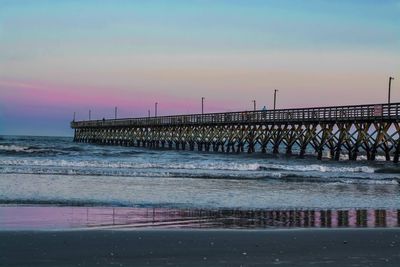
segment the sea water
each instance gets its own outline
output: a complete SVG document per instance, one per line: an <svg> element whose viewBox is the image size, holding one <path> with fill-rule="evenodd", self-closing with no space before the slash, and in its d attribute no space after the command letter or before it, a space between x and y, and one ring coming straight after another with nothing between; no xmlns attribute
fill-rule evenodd
<svg viewBox="0 0 400 267"><path fill-rule="evenodd" d="M132 147L104 146L89 144L74 143L71 137L1 136L0 141L0 204L7 205L23 204L36 205L94 206L207 209L329 209L357 208L376 209L400 209L400 165L384 161L383 156L372 162L367 161L362 157L356 161L317 160L312 153L303 159L294 156L276 155L257 153L247 154L204 152Z"/></svg>

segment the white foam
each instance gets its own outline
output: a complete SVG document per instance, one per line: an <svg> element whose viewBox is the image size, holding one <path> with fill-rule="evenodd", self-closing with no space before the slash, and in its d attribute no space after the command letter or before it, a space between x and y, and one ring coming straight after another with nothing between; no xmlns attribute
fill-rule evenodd
<svg viewBox="0 0 400 267"><path fill-rule="evenodd" d="M7 151L23 152L28 150L30 148L26 147L13 145L0 145L0 150Z"/></svg>
<svg viewBox="0 0 400 267"><path fill-rule="evenodd" d="M0 145L0 151L19 152L29 153L48 152L65 153L64 151L56 149L37 148L27 147L23 146L9 145Z"/></svg>
<svg viewBox="0 0 400 267"><path fill-rule="evenodd" d="M345 161L349 160L349 155L347 154L340 154L339 159L339 160L344 161ZM375 157L375 161L386 161L386 157L383 155L376 155ZM366 155L358 155L357 157L357 161L366 161L368 160ZM324 152L323 157L328 159L332 159L332 158L329 151L325 151L327 152ZM393 156L390 156L391 161L393 161Z"/></svg>
<svg viewBox="0 0 400 267"><path fill-rule="evenodd" d="M329 166L325 165L316 164L304 165L286 165L275 164L271 165L265 165L262 167L269 168L290 171L299 171L301 172L314 171L326 173L327 172L339 172L341 173L350 172L354 173L355 172L374 173L375 169L371 167L367 166L342 167Z"/></svg>
<svg viewBox="0 0 400 267"><path fill-rule="evenodd" d="M113 162L97 160L90 161L86 160L77 161L75 160L63 160L41 159L40 160L34 159L2 159L0 162L1 165L36 166L48 166L71 167L114 168L138 168L142 169L147 168L176 169L198 169L221 170L236 170L240 171L253 170L258 170L260 166L259 164L247 164L225 163L200 163L196 164L192 163L161 163L139 162Z"/></svg>
<svg viewBox="0 0 400 267"><path fill-rule="evenodd" d="M0 159L0 165L17 166L28 166L59 167L82 168L100 168L123 169L168 169L205 170L238 171L256 171L264 169L268 172L281 170L284 171L290 171L305 172L310 171L326 173L332 172L339 173L344 173L348 172L353 173L374 173L375 169L368 166L355 166L349 167L343 166L337 167L317 164L303 165L263 164L251 163L246 164L244 163L208 162L184 163L174 163L168 162L164 163L140 162L122 162L95 160L67 160L63 159L58 160L48 159Z"/></svg>
<svg viewBox="0 0 400 267"><path fill-rule="evenodd" d="M399 183L396 179L388 180L370 179L343 179L339 182L340 181L332 183L334 184L363 184L380 185L398 185Z"/></svg>
<svg viewBox="0 0 400 267"><path fill-rule="evenodd" d="M381 155L376 155L375 157L375 161L386 161L386 157ZM357 158L357 160L361 161L365 161L368 160L366 155L359 155ZM390 156L390 160L393 161L393 156Z"/></svg>

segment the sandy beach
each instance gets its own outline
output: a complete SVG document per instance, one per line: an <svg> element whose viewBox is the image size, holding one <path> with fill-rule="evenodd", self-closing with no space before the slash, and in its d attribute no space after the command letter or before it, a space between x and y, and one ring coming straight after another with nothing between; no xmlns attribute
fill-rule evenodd
<svg viewBox="0 0 400 267"><path fill-rule="evenodd" d="M43 231L6 231L0 232L0 266L276 266L397 266L400 259L400 229L299 229L297 230L168 230L125 230Z"/></svg>

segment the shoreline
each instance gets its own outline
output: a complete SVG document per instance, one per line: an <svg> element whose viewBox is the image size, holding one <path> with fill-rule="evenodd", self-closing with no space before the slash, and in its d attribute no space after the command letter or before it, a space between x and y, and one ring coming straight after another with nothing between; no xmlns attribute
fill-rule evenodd
<svg viewBox="0 0 400 267"><path fill-rule="evenodd" d="M0 205L0 230L13 231L60 230L89 229L102 229L106 230L121 229L142 229L146 228L155 229L242 229L265 230L294 229L375 229L400 229L400 209L360 209L356 208L346 209L273 209L269 208L261 209L221 209L146 207L90 207L68 206L15 205Z"/></svg>
<svg viewBox="0 0 400 267"><path fill-rule="evenodd" d="M296 229L262 230L163 230L147 229L143 230L117 230L53 231L0 231L0 266L107 266L111 265L122 266L238 266L306 266L310 265L319 266L397 266L400 259L400 229Z"/></svg>

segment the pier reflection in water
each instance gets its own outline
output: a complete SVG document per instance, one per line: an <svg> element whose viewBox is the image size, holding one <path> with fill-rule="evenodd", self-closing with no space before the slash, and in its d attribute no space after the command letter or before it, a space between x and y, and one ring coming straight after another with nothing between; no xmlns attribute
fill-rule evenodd
<svg viewBox="0 0 400 267"><path fill-rule="evenodd" d="M49 229L94 228L115 229L144 228L148 227L155 228L186 228L199 229L203 228L250 229L304 228L333 228L400 227L400 210L351 209L331 210L221 210L146 208L116 208L76 207L22 207L2 206L0 210L0 229Z"/></svg>

